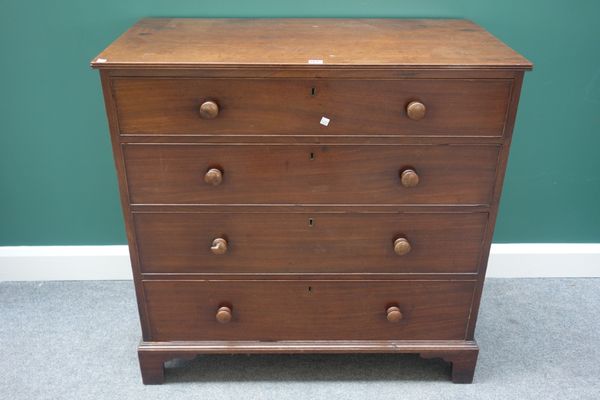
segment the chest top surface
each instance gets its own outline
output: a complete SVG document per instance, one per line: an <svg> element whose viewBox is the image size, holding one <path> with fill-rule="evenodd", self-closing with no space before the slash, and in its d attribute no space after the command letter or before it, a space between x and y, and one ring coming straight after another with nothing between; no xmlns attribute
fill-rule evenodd
<svg viewBox="0 0 600 400"><path fill-rule="evenodd" d="M354 66L416 68L444 68L531 69L531 63L482 28L470 21L454 19L207 19L158 18L141 20L91 61L94 68L178 68L243 66L282 67L310 67L314 65L348 67Z"/></svg>

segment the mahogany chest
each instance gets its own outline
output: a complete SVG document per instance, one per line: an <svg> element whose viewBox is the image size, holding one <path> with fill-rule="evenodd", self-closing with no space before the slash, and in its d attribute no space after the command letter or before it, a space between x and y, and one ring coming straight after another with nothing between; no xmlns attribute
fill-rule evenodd
<svg viewBox="0 0 600 400"><path fill-rule="evenodd" d="M100 72L126 224L143 337L138 352L144 384L163 382L165 360L207 353L395 352L442 358L451 363L453 382L472 382L478 351L473 335L524 71L532 64L476 25L466 20L338 19L144 19L135 25L91 62Z"/></svg>

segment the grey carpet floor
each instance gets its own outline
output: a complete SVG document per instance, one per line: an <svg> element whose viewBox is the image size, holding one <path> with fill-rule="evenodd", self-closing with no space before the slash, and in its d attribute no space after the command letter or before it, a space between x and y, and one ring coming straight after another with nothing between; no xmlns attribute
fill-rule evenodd
<svg viewBox="0 0 600 400"><path fill-rule="evenodd" d="M449 366L438 360L424 360L412 355L221 355L201 356L192 361L169 363L164 386L142 386L136 356L139 331L133 288L131 282L0 282L0 399L279 399L539 399L600 399L600 279L489 279L486 284L476 337L482 349L473 385L454 385L448 381Z"/></svg>

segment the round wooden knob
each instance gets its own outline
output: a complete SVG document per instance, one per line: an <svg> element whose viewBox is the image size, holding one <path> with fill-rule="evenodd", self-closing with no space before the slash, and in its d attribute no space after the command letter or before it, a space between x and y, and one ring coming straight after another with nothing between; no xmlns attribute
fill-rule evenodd
<svg viewBox="0 0 600 400"><path fill-rule="evenodd" d="M232 317L232 311L230 307L225 306L221 306L217 311L216 316L216 320L220 323L227 323L231 321Z"/></svg>
<svg viewBox="0 0 600 400"><path fill-rule="evenodd" d="M212 168L207 171L205 175L204 180L206 183L211 185L216 186L220 185L223 179L223 175L222 171L216 168Z"/></svg>
<svg viewBox="0 0 600 400"><path fill-rule="evenodd" d="M399 322L403 317L402 313L399 308L399 307L395 306L391 306L386 309L386 316L388 321L394 323Z"/></svg>
<svg viewBox="0 0 600 400"><path fill-rule="evenodd" d="M213 101L204 101L206 102L202 103L199 109L199 113L201 118L206 119L213 119L217 117L219 113L219 107L217 103Z"/></svg>
<svg viewBox="0 0 600 400"><path fill-rule="evenodd" d="M411 250L411 246L409 242L406 238L401 237L401 238L396 239L394 242L394 250L397 255L402 256L408 254Z"/></svg>
<svg viewBox="0 0 600 400"><path fill-rule="evenodd" d="M409 188L417 186L419 182L419 176L415 170L411 169L406 169L402 171L400 175L401 181L402 186Z"/></svg>
<svg viewBox="0 0 600 400"><path fill-rule="evenodd" d="M406 108L407 117L413 120L420 120L424 118L426 113L426 108L424 104L420 102L416 101L413 101L408 104Z"/></svg>
<svg viewBox="0 0 600 400"><path fill-rule="evenodd" d="M221 255L226 253L227 252L228 244L226 240L222 238L217 238L215 239L214 239L210 248L212 253L216 255Z"/></svg>

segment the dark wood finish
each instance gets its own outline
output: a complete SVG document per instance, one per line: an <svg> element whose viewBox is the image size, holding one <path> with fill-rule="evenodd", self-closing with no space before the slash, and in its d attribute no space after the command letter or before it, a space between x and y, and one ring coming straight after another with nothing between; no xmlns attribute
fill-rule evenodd
<svg viewBox="0 0 600 400"><path fill-rule="evenodd" d="M120 143L125 144L188 144L247 145L253 144L270 145L353 145L417 145L499 145L503 144L504 140L500 137L479 136L475 137L455 136L429 136L419 137L417 141L414 137L402 136L351 135L345 136L338 135L326 136L302 135L276 135L268 136L246 135L207 135L176 136L172 135L129 135L120 137Z"/></svg>
<svg viewBox="0 0 600 400"><path fill-rule="evenodd" d="M141 345L138 351L138 358L139 360L143 383L147 385L154 384L159 384L163 383L165 378L164 373L164 363L175 358L190 360L194 359L196 356L195 352L172 350L166 351L147 351Z"/></svg>
<svg viewBox="0 0 600 400"><path fill-rule="evenodd" d="M460 281L302 281L243 281L144 281L144 288L147 300L146 304L152 325L152 338L156 341L230 340L257 340L262 341L285 340L398 340L464 340L474 286L473 282ZM215 318L215 313L224 304L231 304L233 311L229 324L221 324ZM394 325L388 322L386 309L390 303L398 306L404 317Z"/></svg>
<svg viewBox="0 0 600 400"><path fill-rule="evenodd" d="M125 168L119 141L119 130L116 109L110 89L110 82L107 71L100 71L100 74L105 105L107 115L115 166L117 172L121 206L123 212L131 262L137 302L143 340L150 340L150 324L145 309L145 299L142 284L142 277L139 265L139 255L137 247L135 243L135 232L133 228L133 213L131 212L129 198L129 189L126 180Z"/></svg>
<svg viewBox="0 0 600 400"><path fill-rule="evenodd" d="M309 68L321 64L310 64L308 60L322 60L324 65L354 67L375 66L457 68L488 68L531 69L531 63L480 27L468 20L436 19L247 19L184 19L163 18L141 20L92 61L92 66L99 68L185 68L205 66L237 67L252 66L305 66Z"/></svg>
<svg viewBox="0 0 600 400"><path fill-rule="evenodd" d="M390 214L401 213L437 213L442 212L461 213L488 212L490 206L484 205L452 204L438 205L416 204L393 205L381 204L347 204L326 204L310 205L296 204L292 207L288 204L185 204L181 205L167 204L131 204L130 208L133 213L152 213L156 212L181 213L227 213L232 212L252 214L257 213L283 213L287 214L308 213L366 214L371 213L386 213Z"/></svg>
<svg viewBox="0 0 600 400"><path fill-rule="evenodd" d="M512 93L511 103L507 117L507 137L499 156L497 174L494 186L494 200L491 206L489 222L487 228L484 241L482 247L481 259L479 265L478 285L473 300L473 313L474 317L469 323L468 334L468 338L473 339L483 287L495 225L503 184L509 153L510 146L512 139L512 134L515 122L523 78L523 73L520 73L515 80L514 89Z"/></svg>
<svg viewBox="0 0 600 400"><path fill-rule="evenodd" d="M452 381L455 383L472 383L476 366L479 349L473 349L469 351L459 351L461 352L451 351L429 352L421 353L421 357L426 358L440 358L452 364Z"/></svg>
<svg viewBox="0 0 600 400"><path fill-rule="evenodd" d="M112 81L113 94L117 103L121 135L168 135L229 134L246 135L250 134L271 135L285 134L340 135L357 134L421 136L502 136L512 81L507 79L481 80L442 79L420 80L367 80L337 79L326 80L220 79L175 79L119 78ZM201 118L197 111L201 104L206 104L207 98L218 102L218 117L210 119ZM416 117L417 111L406 106L415 99L427 104L427 114L420 118ZM320 123L322 116L331 120L327 126ZM412 110L412 119L407 113Z"/></svg>
<svg viewBox="0 0 600 400"><path fill-rule="evenodd" d="M139 357L144 384L164 381L164 362L176 357L191 358L200 353L401 352L441 358L452 364L452 381L466 383L473 380L478 351L473 336L524 71L532 64L473 23L462 20L305 20L150 19L141 21L91 62L100 70L129 244L143 337Z"/></svg>
<svg viewBox="0 0 600 400"><path fill-rule="evenodd" d="M514 79L523 70L517 69L500 69L413 67L399 68L392 66L370 66L356 67L312 65L308 68L301 66L288 66L277 68L264 66L229 67L205 65L199 65L193 68L155 68L151 69L126 67L122 68L104 68L103 71L112 78L125 77L153 77L172 78L176 77L197 78L249 78L256 79L260 78L277 79L367 79L504 79Z"/></svg>
<svg viewBox="0 0 600 400"><path fill-rule="evenodd" d="M203 272L163 273L147 272L141 274L144 280L194 280L202 279L215 280L243 280L247 279L260 280L272 280L291 279L299 281L322 280L337 280L339 279L361 281L373 279L384 280L431 280L476 281L478 276L477 272L453 273L385 273L371 272L349 273L319 273L315 272L307 273L295 273L295 274L283 272L278 273L268 272Z"/></svg>
<svg viewBox="0 0 600 400"><path fill-rule="evenodd" d="M176 145L172 144L158 145L129 144L123 147L131 203L138 204L488 204L491 200L499 147L478 145L462 146L428 146L410 145L406 146L294 145ZM419 186L407 188L402 185L400 172L409 166L419 171ZM202 183L205 171L216 166L223 170L223 183L216 187Z"/></svg>
<svg viewBox="0 0 600 400"><path fill-rule="evenodd" d="M397 214L361 213L340 214L336 213L293 213L135 213L134 224L143 272L182 273L189 272L252 273L374 273L475 272L488 217L487 213L458 214L454 213L401 213ZM214 255L209 247L216 237L227 237L227 254ZM403 247L403 256L398 256L399 246L393 242L400 237L405 237L410 243L410 254Z"/></svg>
<svg viewBox="0 0 600 400"><path fill-rule="evenodd" d="M454 383L470 383L465 377L473 377L478 350L477 342L471 341L409 341L405 340L389 341L378 341L374 340L362 341L275 341L271 342L257 341L205 341L183 342L142 342L138 349L144 384L159 384L164 382L163 363L174 358L187 359L192 359L198 354L236 354L269 353L282 354L317 353L333 354L344 353L416 353L425 358L441 358L453 364L452 378ZM467 362L470 358L471 364Z"/></svg>

